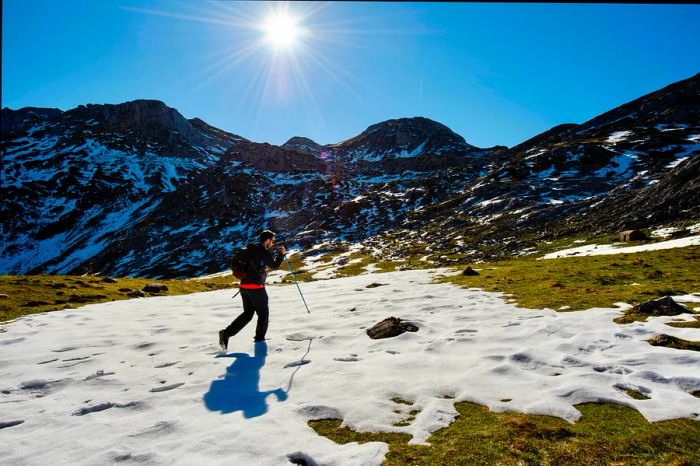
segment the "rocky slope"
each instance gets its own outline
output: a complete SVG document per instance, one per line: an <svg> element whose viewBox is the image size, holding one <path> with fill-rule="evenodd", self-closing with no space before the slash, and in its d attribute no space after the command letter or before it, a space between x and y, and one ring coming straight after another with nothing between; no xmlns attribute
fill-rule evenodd
<svg viewBox="0 0 700 466"><path fill-rule="evenodd" d="M223 270L232 247L254 238L259 228L274 228L288 245L308 246L333 239L364 243L387 249L385 256L423 253L438 257L457 252L476 259L520 252L538 239L579 232L597 232L698 218L698 155L700 151L700 74L619 107L580 125L563 124L514 147L476 148L442 124L420 117L391 120L373 125L359 135L340 143L325 146L303 137L294 137L280 147L256 143L209 126L200 119L187 119L161 102L144 100L117 105L88 105L64 112L56 109L2 109L2 231L0 273L48 272L53 273L97 272L124 275L157 276L191 276Z"/></svg>
<svg viewBox="0 0 700 466"><path fill-rule="evenodd" d="M411 238L433 250L436 255L458 252L480 259L516 254L532 246L538 240L551 239L564 235L587 233L591 235L614 234L622 229L652 227L663 222L675 222L699 218L695 176L700 152L700 74L623 105L580 125L570 124L560 125L509 149L497 150L490 155L493 161L486 173L459 193L443 203L412 212L402 226L388 234L388 238Z"/></svg>

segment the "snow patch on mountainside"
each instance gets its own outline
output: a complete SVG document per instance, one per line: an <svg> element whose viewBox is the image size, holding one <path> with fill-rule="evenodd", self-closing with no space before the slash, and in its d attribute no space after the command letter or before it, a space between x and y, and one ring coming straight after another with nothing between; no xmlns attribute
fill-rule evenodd
<svg viewBox="0 0 700 466"><path fill-rule="evenodd" d="M572 256L588 256L599 255L622 254L633 253L654 250L670 249L689 246L700 245L700 236L691 236L689 237L676 239L637 246L619 247L623 243L617 243L610 245L603 245L591 244L574 248L566 249L547 254L540 259L551 259Z"/></svg>

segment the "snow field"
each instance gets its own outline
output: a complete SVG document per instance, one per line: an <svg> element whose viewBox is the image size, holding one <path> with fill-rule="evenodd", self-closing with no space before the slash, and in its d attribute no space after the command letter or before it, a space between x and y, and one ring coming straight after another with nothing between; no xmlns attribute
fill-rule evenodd
<svg viewBox="0 0 700 466"><path fill-rule="evenodd" d="M594 244L590 244L578 247L565 249L557 251L545 255L539 259L552 259L570 256L583 256L604 255L633 253L646 251L670 249L689 246L700 245L700 235L688 237L628 247L617 247L622 243L600 245Z"/></svg>
<svg viewBox="0 0 700 466"><path fill-rule="evenodd" d="M80 309L33 315L3 325L0 341L0 426L24 421L1 429L0 457L5 464L107 464L126 461L161 464L289 464L288 454L302 454L319 464L338 465L381 464L388 446L379 442L339 445L316 434L306 423L311 419L335 417L356 430L409 432L413 443L424 443L432 432L453 422L457 400L486 404L493 412L510 410L557 416L573 422L581 416L574 405L583 402L617 402L636 408L650 421L683 417L700 420L700 400L688 393L700 389L700 357L695 352L650 346L645 340L660 332L698 341L699 329L670 327L663 324L678 317L650 318L648 322L619 325L612 322L622 309L595 309L571 313L520 309L503 301L503 295L430 282L439 271L413 270L300 284L312 313L307 315L295 286L269 286L271 317L267 344L253 345L254 321L229 341L229 354L219 357L216 333L241 312L240 298L231 299L235 289L172 297L146 298L92 305ZM385 340L369 340L364 329L391 315L415 322L420 331ZM408 427L393 426L409 416L394 409L421 410ZM652 399L634 400L622 388L634 388ZM394 396L414 402L412 406L399 405L391 401ZM383 286L366 288L372 282Z"/></svg>

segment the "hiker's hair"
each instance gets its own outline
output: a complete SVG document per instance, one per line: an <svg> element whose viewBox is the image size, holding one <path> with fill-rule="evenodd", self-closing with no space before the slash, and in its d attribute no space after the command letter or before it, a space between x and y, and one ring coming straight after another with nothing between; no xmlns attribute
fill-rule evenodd
<svg viewBox="0 0 700 466"><path fill-rule="evenodd" d="M259 238L260 242L264 242L269 239L274 239L276 235L275 233L269 230L266 230L262 231Z"/></svg>

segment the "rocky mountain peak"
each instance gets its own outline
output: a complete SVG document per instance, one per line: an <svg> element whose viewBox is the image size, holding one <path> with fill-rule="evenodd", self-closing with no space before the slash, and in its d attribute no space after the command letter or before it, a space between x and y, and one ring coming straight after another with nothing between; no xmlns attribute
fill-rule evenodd
<svg viewBox="0 0 700 466"><path fill-rule="evenodd" d="M119 104L94 104L82 105L65 113L76 120L88 121L92 120L107 127L115 128L134 128L146 136L162 136L163 131L169 131L181 134L185 139L190 140L194 137L196 132L189 121L176 110L157 100L145 100L141 99Z"/></svg>
<svg viewBox="0 0 700 466"><path fill-rule="evenodd" d="M358 136L331 146L337 159L350 162L361 160L373 162L403 158L413 158L425 155L437 155L458 153L476 150L474 146L469 145L462 136L455 133L446 126L424 117L413 117L387 120L370 126Z"/></svg>
<svg viewBox="0 0 700 466"><path fill-rule="evenodd" d="M64 111L54 108L25 107L18 110L14 110L6 107L2 109L1 118L1 130L3 134L18 130L26 129L38 123L60 116Z"/></svg>
<svg viewBox="0 0 700 466"><path fill-rule="evenodd" d="M447 126L424 117L392 119L379 123L370 126L356 138L372 139L375 140L379 138L387 139L399 146L408 145L420 138L426 138L439 139L466 145L464 138L450 130Z"/></svg>
<svg viewBox="0 0 700 466"><path fill-rule="evenodd" d="M281 147L287 149L296 151L302 153L309 154L317 156L325 149L325 147L308 138L299 136L294 136L284 143Z"/></svg>
<svg viewBox="0 0 700 466"><path fill-rule="evenodd" d="M147 100L141 99L118 104L95 104L81 105L64 113L61 121L62 129L57 127L56 131L80 131L84 137L96 139L115 149L127 150L142 153L156 150L163 154L195 156L199 156L206 146L211 148L213 152L221 154L242 138L209 125L197 117L189 120L176 110L157 100Z"/></svg>

